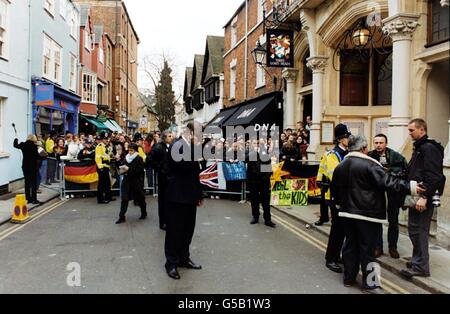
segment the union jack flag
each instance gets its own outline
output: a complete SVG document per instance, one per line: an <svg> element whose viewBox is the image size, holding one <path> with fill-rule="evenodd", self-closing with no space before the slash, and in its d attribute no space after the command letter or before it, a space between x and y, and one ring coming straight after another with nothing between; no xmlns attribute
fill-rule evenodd
<svg viewBox="0 0 450 314"><path fill-rule="evenodd" d="M207 169L200 173L200 183L214 189L219 189L218 168L218 163L216 162L207 167Z"/></svg>

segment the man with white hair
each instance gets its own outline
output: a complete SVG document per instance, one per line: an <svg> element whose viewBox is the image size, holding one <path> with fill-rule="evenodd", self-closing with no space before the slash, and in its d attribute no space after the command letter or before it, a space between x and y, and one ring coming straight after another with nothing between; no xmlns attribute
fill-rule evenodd
<svg viewBox="0 0 450 314"><path fill-rule="evenodd" d="M386 171L380 163L368 156L368 143L364 137L359 135L349 137L349 152L344 161L336 167L331 185L332 198L339 211L339 215L343 220L345 234L346 238L343 249L344 279L344 286L354 285L361 265L363 276L363 282L362 286L364 290L378 293L380 288L379 281L370 282L372 278L368 276L375 261L371 251L376 240L378 224L386 222L386 206L385 191L389 191L406 194L414 194L423 193L424 189L418 186L416 182L410 182L394 177Z"/></svg>

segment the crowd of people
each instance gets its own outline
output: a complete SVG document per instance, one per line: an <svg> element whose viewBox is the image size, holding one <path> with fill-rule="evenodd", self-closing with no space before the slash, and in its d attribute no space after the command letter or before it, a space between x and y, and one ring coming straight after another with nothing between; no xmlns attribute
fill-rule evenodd
<svg viewBox="0 0 450 314"><path fill-rule="evenodd" d="M131 137L121 134L75 135L68 133L64 137L51 133L42 138L30 134L25 143L19 143L17 135L13 146L23 151L23 170L25 178L25 192L28 202L39 203L36 197L38 187L41 181L51 184L60 178L58 163L62 160L95 160L99 177L97 197L98 204L107 204L114 200L111 191L111 175L120 177L121 200L118 224L125 223L129 200L141 209L140 219L147 219L147 205L145 199L145 175L149 186L153 186L153 172L157 173L158 187L158 211L160 228L166 231L165 254L167 275L174 279L180 279L177 267L202 269L190 259L189 248L194 232L197 206L201 206L203 197L199 176L203 160L194 159L194 146L222 152L216 159L235 163L243 155L247 164L247 180L252 210L252 225L259 223L261 204L264 212L265 225L275 229L270 212L270 193L271 159L260 158L278 148L274 139L217 139L199 138L194 131L194 124L190 124L179 137L169 131L150 133L144 137L138 133ZM360 265L363 273L363 288L374 291L380 288L379 283L368 285L369 266L383 253L382 224L388 219L389 224L388 235L389 255L398 260L397 244L399 235L398 218L400 208L409 209L409 235L414 248L412 259L402 273L407 279L416 276L430 277L428 246L428 236L434 209L436 195L442 194L445 183L443 172L443 147L427 136L427 123L421 119L414 119L409 124L408 129L414 144L414 153L409 164L403 156L388 147L388 137L381 133L373 138L375 149L369 153L367 140L363 136L351 134L346 125L338 124L334 131L336 146L322 156L317 178L322 197L318 226L328 223L331 211L331 228L326 254L326 267L335 272L344 274L344 286L354 286ZM299 122L295 131L288 129L280 136L280 159L291 162L307 160L306 151L308 147L310 124L309 118L305 128L303 123ZM174 153L183 155L188 150L189 159L175 160Z"/></svg>

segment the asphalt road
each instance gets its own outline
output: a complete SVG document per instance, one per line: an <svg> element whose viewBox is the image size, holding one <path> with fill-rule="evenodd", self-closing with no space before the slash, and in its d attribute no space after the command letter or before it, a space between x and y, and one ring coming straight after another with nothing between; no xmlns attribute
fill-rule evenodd
<svg viewBox="0 0 450 314"><path fill-rule="evenodd" d="M287 227L280 225L274 230L261 224L250 226L250 205L224 200L207 200L198 212L196 230L191 249L191 258L204 267L201 271L180 269L181 280L175 281L166 275L164 267L164 241L165 233L158 228L156 199L149 196L147 200L150 214L147 220L139 221L140 210L131 204L127 217L127 223L119 226L114 224L118 213L119 201L106 205L97 205L94 199L73 199L53 209L49 205L40 212L34 213L36 219L24 226L3 225L0 229L0 293L37 293L41 294L66 293L127 293L146 294L150 293L247 294L306 294L310 293L337 294L362 293L358 287L345 288L342 283L342 276L331 272L324 265L324 255L314 241L304 239L294 229L298 226L292 220ZM72 276L74 268L66 268L73 263L80 266L80 286L68 286L67 279L77 278ZM422 293L419 289L409 287L415 292ZM286 223L288 217L281 217Z"/></svg>

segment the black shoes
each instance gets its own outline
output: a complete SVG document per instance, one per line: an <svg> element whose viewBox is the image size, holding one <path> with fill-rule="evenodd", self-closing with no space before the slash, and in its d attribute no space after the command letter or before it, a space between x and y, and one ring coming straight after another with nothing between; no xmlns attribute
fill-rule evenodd
<svg viewBox="0 0 450 314"><path fill-rule="evenodd" d="M115 224L121 224L126 222L126 221L125 217L120 217L119 220L117 220Z"/></svg>
<svg viewBox="0 0 450 314"><path fill-rule="evenodd" d="M396 250L398 249L392 248L390 250L389 248L389 253L391 257L391 258L395 259L399 259L400 257L400 255L398 251Z"/></svg>
<svg viewBox="0 0 450 314"><path fill-rule="evenodd" d="M276 228L276 224L271 221L267 221L269 222L265 222L265 225L272 228Z"/></svg>
<svg viewBox="0 0 450 314"><path fill-rule="evenodd" d="M36 201L32 201L31 204L36 205L42 205L43 203L39 201L35 200Z"/></svg>
<svg viewBox="0 0 450 314"><path fill-rule="evenodd" d="M258 224L259 222L259 218L257 218L253 217L253 218L250 223L250 224L255 225L253 224Z"/></svg>
<svg viewBox="0 0 450 314"><path fill-rule="evenodd" d="M408 279L410 279L414 277L414 276L421 277L430 277L430 274L428 273L423 272L415 270L411 268L409 269L405 269L400 272L402 276ZM412 265L411 266L412 268Z"/></svg>
<svg viewBox="0 0 450 314"><path fill-rule="evenodd" d="M148 216L147 213L144 213L143 215L142 213L139 219L140 220L145 220L147 217Z"/></svg>
<svg viewBox="0 0 450 314"><path fill-rule="evenodd" d="M382 249L380 248L376 248L373 253L373 257L376 258L377 258L381 257L384 253Z"/></svg>
<svg viewBox="0 0 450 314"><path fill-rule="evenodd" d="M321 226L328 222L329 222L329 220L325 220L325 221L320 220L314 223L316 226Z"/></svg>
<svg viewBox="0 0 450 314"><path fill-rule="evenodd" d="M111 202L109 201L106 200L102 201L98 201L98 204L108 204Z"/></svg>
<svg viewBox="0 0 450 314"><path fill-rule="evenodd" d="M190 259L185 262L180 264L179 267L190 269L193 269L198 270L202 269L202 266L196 264Z"/></svg>
<svg viewBox="0 0 450 314"><path fill-rule="evenodd" d="M166 271L168 276L173 279L178 280L181 278L178 272L176 267L172 266L165 265Z"/></svg>
<svg viewBox="0 0 450 314"><path fill-rule="evenodd" d="M160 224L160 229L164 231L168 230L167 229L167 228L166 224L162 224L161 226Z"/></svg>
<svg viewBox="0 0 450 314"><path fill-rule="evenodd" d="M348 280L344 279L344 286L347 287L351 287L355 285L357 283L356 280Z"/></svg>
<svg viewBox="0 0 450 314"><path fill-rule="evenodd" d="M342 273L343 271L341 267L335 262L326 262L326 267L332 271L338 273Z"/></svg>

